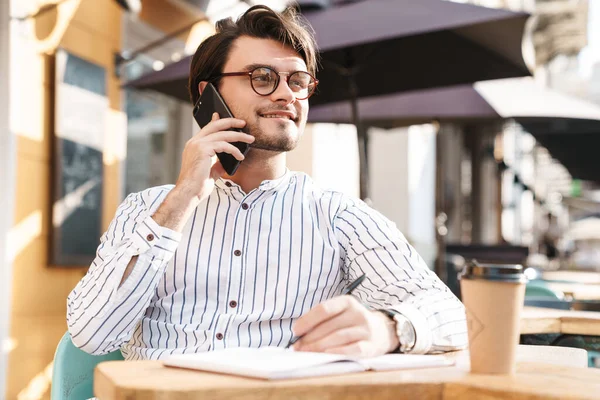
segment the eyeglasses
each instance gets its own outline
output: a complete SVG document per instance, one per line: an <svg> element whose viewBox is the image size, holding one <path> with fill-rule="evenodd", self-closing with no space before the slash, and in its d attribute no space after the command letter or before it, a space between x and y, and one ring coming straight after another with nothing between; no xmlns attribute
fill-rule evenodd
<svg viewBox="0 0 600 400"><path fill-rule="evenodd" d="M282 76L285 76L286 82L297 100L302 100L307 99L314 93L319 81L309 73L304 71L286 72L278 72L271 68L267 67L259 67L247 72L235 72L223 73L215 77L216 80L221 77L234 76L248 76L253 90L258 94L262 96L268 96L275 92L279 85Z"/></svg>

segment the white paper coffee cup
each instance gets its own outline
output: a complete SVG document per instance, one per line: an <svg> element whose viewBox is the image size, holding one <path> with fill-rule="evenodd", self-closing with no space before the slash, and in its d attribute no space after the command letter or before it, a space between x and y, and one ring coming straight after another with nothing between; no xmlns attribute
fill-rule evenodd
<svg viewBox="0 0 600 400"><path fill-rule="evenodd" d="M524 300L525 288L527 279L523 273L523 267L519 265L502 265L480 264L472 262L467 264L459 277L461 288L462 300L466 310L467 318L471 367L471 372L486 374L512 374L515 370L516 351L518 346L520 333L520 318Z"/></svg>

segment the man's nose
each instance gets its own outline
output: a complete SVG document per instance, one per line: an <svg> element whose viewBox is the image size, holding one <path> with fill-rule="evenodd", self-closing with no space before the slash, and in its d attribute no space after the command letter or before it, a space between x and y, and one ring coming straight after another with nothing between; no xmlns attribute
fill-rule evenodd
<svg viewBox="0 0 600 400"><path fill-rule="evenodd" d="M280 74L280 79L277 87L271 95L271 100L275 102L285 102L285 104L291 104L295 102L296 98L294 93L289 86L287 80L287 76L281 76Z"/></svg>

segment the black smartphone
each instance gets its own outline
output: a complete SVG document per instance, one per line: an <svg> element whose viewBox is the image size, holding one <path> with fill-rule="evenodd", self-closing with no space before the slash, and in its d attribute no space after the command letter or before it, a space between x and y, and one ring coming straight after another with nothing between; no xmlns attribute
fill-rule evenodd
<svg viewBox="0 0 600 400"><path fill-rule="evenodd" d="M212 83L208 83L204 89L193 109L193 117L201 128L208 124L212 119L213 112L217 112L220 118L234 118L231 112L220 94ZM237 170L241 162L229 153L217 153L217 157L228 175L233 176ZM239 142L231 143L240 150L245 157L250 147L249 143ZM238 128L230 129L241 132L244 130Z"/></svg>

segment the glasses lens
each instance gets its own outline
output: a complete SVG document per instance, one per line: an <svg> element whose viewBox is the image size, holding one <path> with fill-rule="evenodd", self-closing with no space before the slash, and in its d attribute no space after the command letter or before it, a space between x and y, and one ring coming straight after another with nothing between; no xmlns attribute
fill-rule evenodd
<svg viewBox="0 0 600 400"><path fill-rule="evenodd" d="M277 73L269 68L263 67L255 69L252 73L251 78L251 83L254 90L259 94L264 95L268 95L272 93L275 89L277 85L279 77Z"/></svg>
<svg viewBox="0 0 600 400"><path fill-rule="evenodd" d="M315 80L308 72L298 71L290 75L288 84L290 88L295 94L297 99L304 99L309 97L314 92L316 85Z"/></svg>

